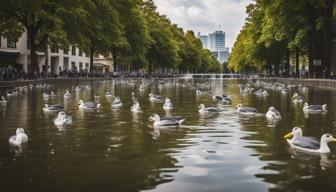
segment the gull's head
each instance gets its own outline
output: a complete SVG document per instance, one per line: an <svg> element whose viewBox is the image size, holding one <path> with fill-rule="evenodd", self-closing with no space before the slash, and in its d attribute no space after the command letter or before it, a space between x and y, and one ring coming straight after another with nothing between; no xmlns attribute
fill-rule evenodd
<svg viewBox="0 0 336 192"><path fill-rule="evenodd" d="M205 105L203 104L201 104L197 107L200 109L204 109L205 107Z"/></svg>
<svg viewBox="0 0 336 192"><path fill-rule="evenodd" d="M236 105L237 108L243 107L243 105L241 104Z"/></svg>
<svg viewBox="0 0 336 192"><path fill-rule="evenodd" d="M24 133L24 129L22 128L17 128L16 130L16 134L19 134Z"/></svg>
<svg viewBox="0 0 336 192"><path fill-rule="evenodd" d="M327 133L327 134L322 135L321 140L321 144L323 142L327 143L332 142L336 142L336 140L331 134Z"/></svg>
<svg viewBox="0 0 336 192"><path fill-rule="evenodd" d="M285 139L289 139L294 138L292 139L302 137L302 129L298 127L294 127L291 132L285 135L284 138Z"/></svg>

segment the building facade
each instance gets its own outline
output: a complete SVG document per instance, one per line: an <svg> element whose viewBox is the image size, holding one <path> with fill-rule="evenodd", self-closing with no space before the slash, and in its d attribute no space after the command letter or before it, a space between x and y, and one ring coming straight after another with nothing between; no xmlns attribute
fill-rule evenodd
<svg viewBox="0 0 336 192"><path fill-rule="evenodd" d="M49 47L44 50L37 50L39 70L42 71L57 75L62 71L71 71L75 72L90 71L90 66L89 64L90 60L89 56L85 54L82 50L74 46L70 46L69 49L58 49ZM5 67L11 66L23 71L27 73L30 69L30 45L27 33L23 33L19 40L15 41L0 36L0 68Z"/></svg>
<svg viewBox="0 0 336 192"><path fill-rule="evenodd" d="M93 67L96 72L102 73L109 72L113 72L113 60L111 54L105 56L100 54L98 54L94 56L94 62Z"/></svg>
<svg viewBox="0 0 336 192"><path fill-rule="evenodd" d="M201 35L200 31L198 34L198 38L201 40L203 48L205 49L209 49L213 56L221 63L227 62L228 61L229 53L229 48L225 47L225 33L222 31L215 31L211 33L210 33L207 35Z"/></svg>

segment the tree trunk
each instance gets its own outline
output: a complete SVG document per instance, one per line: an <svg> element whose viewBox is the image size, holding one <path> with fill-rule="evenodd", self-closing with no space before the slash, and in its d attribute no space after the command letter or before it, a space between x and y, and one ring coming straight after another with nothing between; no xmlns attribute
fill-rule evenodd
<svg viewBox="0 0 336 192"><path fill-rule="evenodd" d="M32 27L33 28L28 28L27 31L30 41L30 57L31 73L34 74L34 77L37 78L37 76L39 73L38 58L36 52L37 47L35 42L36 40L36 32L34 28Z"/></svg>
<svg viewBox="0 0 336 192"><path fill-rule="evenodd" d="M300 57L299 59L300 53L299 48L295 48L295 56L296 60L295 65L295 71L296 75L295 75L298 79L300 77L299 66L299 61Z"/></svg>
<svg viewBox="0 0 336 192"><path fill-rule="evenodd" d="M289 49L287 49L286 54L286 62L284 67L285 69L285 74L284 74L286 78L289 77L289 73L290 67L289 69L290 63L290 53Z"/></svg>
<svg viewBox="0 0 336 192"><path fill-rule="evenodd" d="M93 41L91 41L90 54L90 72L93 72L93 62L94 64L93 59L95 50Z"/></svg>
<svg viewBox="0 0 336 192"><path fill-rule="evenodd" d="M335 0L328 0L327 5L325 12L325 16L326 18L325 23L326 21L325 38L325 72L326 78L328 78L330 77L331 69L331 56L332 52L333 34L333 21L332 23L334 8Z"/></svg>
<svg viewBox="0 0 336 192"><path fill-rule="evenodd" d="M114 48L112 51L113 65L113 71L116 72L117 70L117 52Z"/></svg>

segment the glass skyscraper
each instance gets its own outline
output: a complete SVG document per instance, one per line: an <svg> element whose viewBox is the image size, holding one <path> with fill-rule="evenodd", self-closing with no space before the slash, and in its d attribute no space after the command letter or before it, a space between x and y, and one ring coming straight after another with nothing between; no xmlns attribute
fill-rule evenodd
<svg viewBox="0 0 336 192"><path fill-rule="evenodd" d="M213 56L216 57L218 61L222 63L227 61L229 54L228 48L226 47L225 46L225 33L222 31L217 31L213 32L208 35L201 35L200 31L198 34L198 38L201 40L203 48L208 49L212 52Z"/></svg>

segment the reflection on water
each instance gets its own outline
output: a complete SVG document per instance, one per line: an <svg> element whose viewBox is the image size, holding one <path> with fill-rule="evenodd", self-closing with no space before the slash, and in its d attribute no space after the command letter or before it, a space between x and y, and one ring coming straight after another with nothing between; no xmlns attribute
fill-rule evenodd
<svg viewBox="0 0 336 192"><path fill-rule="evenodd" d="M160 80L154 83L143 80L135 81L96 81L82 82L83 88L76 92L76 82L64 82L53 85L45 91L53 90L58 96L46 98L42 96L44 88L32 89L9 98L7 105L0 105L0 178L1 190L6 191L158 191L284 191L336 191L335 145L330 144L332 153L328 155L312 155L290 150L282 137L295 126L302 127L304 135L319 137L327 132L335 135L335 117L336 91L316 88L293 88L286 95L277 90L268 90L269 96L259 97L251 93L241 97L238 85L238 80L191 80L187 82L170 80ZM182 115L187 119L180 128L154 128L147 118L154 113L164 116ZM43 113L42 108L46 104L63 104L66 113L72 116L73 124L65 126L54 126L53 121L57 114L53 113ZM302 104L295 104L290 100L294 91L305 97L309 104L328 104L328 114L303 114ZM29 143L20 148L8 146L8 138L15 133L16 127L24 127L29 137ZM147 95L152 92L170 98L175 106L172 112L166 113L162 108L163 103L151 103ZM78 100L95 101L98 94L102 107L98 110L78 110ZM240 103L256 108L260 114L253 116L238 115L235 106ZM214 105L211 98L215 94L230 95L233 101L231 106ZM201 104L220 107L223 111L212 115L199 115L197 107ZM271 105L280 111L282 119L278 121L267 121L264 115ZM121 98L123 105L120 109L111 109L112 98L104 97L108 90ZM144 113L134 114L129 110L133 103L131 94L134 91ZM67 89L73 94L72 99L64 99L63 95ZM200 89L201 93L196 94L196 89ZM140 83L144 87L139 89Z"/></svg>

